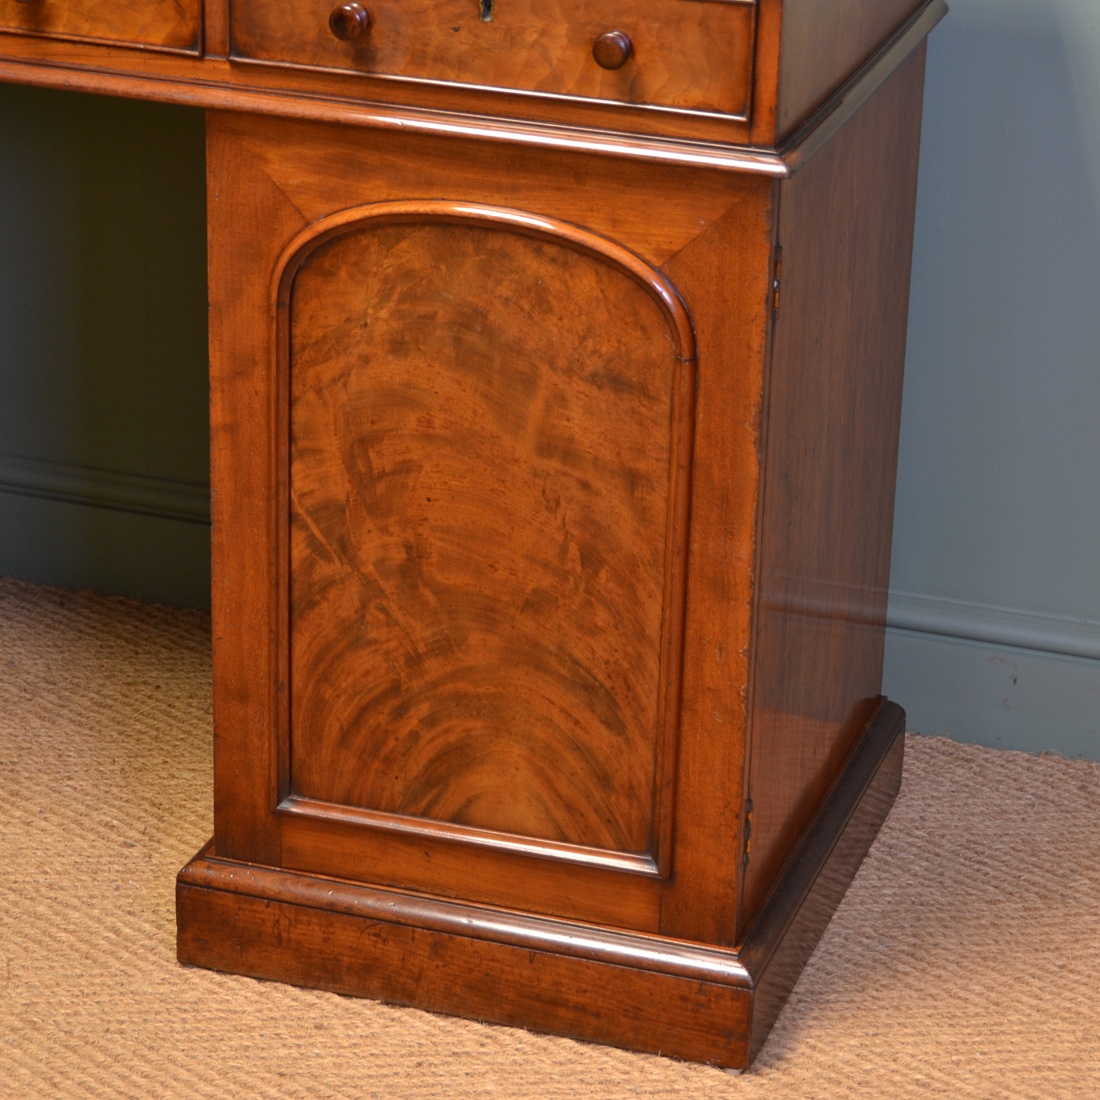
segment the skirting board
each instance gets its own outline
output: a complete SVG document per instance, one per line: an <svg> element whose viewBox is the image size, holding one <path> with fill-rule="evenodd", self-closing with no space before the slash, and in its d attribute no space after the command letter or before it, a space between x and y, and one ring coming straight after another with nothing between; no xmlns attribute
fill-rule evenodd
<svg viewBox="0 0 1100 1100"><path fill-rule="evenodd" d="M210 607L210 529L208 525L28 494L0 491L0 574L33 583L73 589L90 589L106 595L119 595L175 607L197 608Z"/></svg>
<svg viewBox="0 0 1100 1100"><path fill-rule="evenodd" d="M894 590L890 593L886 624L891 629L935 635L1005 647L1020 648L1062 656L1100 660L1100 621L1086 617L1074 618L904 592Z"/></svg>
<svg viewBox="0 0 1100 1100"><path fill-rule="evenodd" d="M887 628L883 680L885 691L906 700L910 731L993 747L1035 753L1051 751L1066 757L1100 760L1100 660L932 633Z"/></svg>
<svg viewBox="0 0 1100 1100"><path fill-rule="evenodd" d="M210 526L210 486L176 481L159 477L130 474L13 455L0 454L0 491L176 520Z"/></svg>
<svg viewBox="0 0 1100 1100"><path fill-rule="evenodd" d="M178 959L182 963L317 988L731 1068L746 1068L755 1056L882 823L900 786L906 715L897 705L885 701L857 744L794 850L768 902L743 946L725 948L520 913L218 858L208 843L180 873L177 880Z"/></svg>

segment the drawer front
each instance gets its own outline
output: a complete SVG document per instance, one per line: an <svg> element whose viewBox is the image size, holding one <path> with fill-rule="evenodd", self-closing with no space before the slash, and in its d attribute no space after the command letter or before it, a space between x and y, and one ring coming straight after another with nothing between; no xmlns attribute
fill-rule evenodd
<svg viewBox="0 0 1100 1100"><path fill-rule="evenodd" d="M362 0L370 24L352 40L338 39L328 24L336 0L241 0L233 5L234 57L368 73L376 76L435 81L741 116L747 113L753 54L754 4L724 0ZM598 37L616 31L629 36L632 50L620 68L606 69L595 61L593 47Z"/></svg>
<svg viewBox="0 0 1100 1100"><path fill-rule="evenodd" d="M0 6L0 31L38 34L67 39L95 40L135 46L197 53L200 45L201 9L200 0L5 0Z"/></svg>

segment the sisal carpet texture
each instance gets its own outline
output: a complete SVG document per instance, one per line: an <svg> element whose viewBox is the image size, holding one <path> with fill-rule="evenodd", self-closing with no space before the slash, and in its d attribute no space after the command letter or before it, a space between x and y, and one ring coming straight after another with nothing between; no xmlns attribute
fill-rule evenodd
<svg viewBox="0 0 1100 1100"><path fill-rule="evenodd" d="M899 800L752 1071L744 1075L253 980L178 967L174 957L173 875L211 833L209 620L199 614L0 580L0 1097L116 1097L565 1098L719 1098L1100 1097L1100 765L910 737Z"/></svg>

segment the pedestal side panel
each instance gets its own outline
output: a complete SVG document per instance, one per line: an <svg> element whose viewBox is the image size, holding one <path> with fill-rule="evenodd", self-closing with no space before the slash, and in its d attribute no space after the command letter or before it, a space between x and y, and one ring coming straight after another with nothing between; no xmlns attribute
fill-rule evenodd
<svg viewBox="0 0 1100 1100"><path fill-rule="evenodd" d="M922 45L800 173L780 186L779 221L781 268L768 393L768 418L758 576L750 748L751 846L745 871L743 919L758 910L797 837L877 704L881 677L923 87L924 49Z"/></svg>

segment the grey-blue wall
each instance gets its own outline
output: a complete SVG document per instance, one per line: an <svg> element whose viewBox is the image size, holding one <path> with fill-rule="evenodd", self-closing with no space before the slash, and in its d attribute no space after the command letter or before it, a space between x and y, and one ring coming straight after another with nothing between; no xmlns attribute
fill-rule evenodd
<svg viewBox="0 0 1100 1100"><path fill-rule="evenodd" d="M896 510L884 691L906 706L911 729L995 745L1100 759L1100 4L1095 0L950 0L952 11L930 39Z"/></svg>
<svg viewBox="0 0 1100 1100"><path fill-rule="evenodd" d="M1100 2L1096 0L951 0L952 11L930 41L884 690L908 709L911 729L982 743L1100 758L1100 165ZM188 606L208 600L208 528L204 525L206 457L202 116L186 109L16 88L0 90L0 573Z"/></svg>
<svg viewBox="0 0 1100 1100"><path fill-rule="evenodd" d="M204 123L199 110L46 90L0 85L0 573L33 581L117 593L178 606L203 606L209 602L209 513L205 237Z"/></svg>

